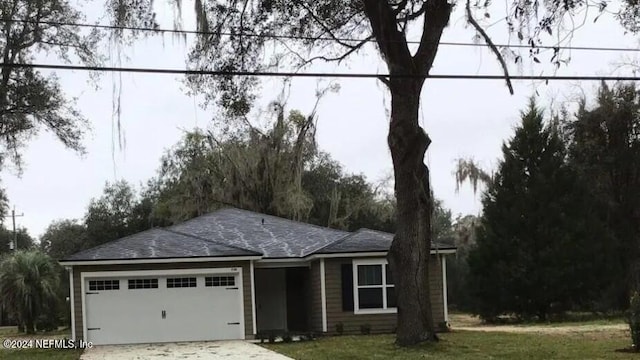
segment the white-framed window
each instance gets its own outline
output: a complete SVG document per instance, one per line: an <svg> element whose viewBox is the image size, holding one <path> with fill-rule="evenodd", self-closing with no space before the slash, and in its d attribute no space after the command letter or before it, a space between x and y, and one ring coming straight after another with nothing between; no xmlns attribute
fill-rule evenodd
<svg viewBox="0 0 640 360"><path fill-rule="evenodd" d="M235 286L235 277L233 276L213 276L209 277L205 277L205 286L208 287L232 286Z"/></svg>
<svg viewBox="0 0 640 360"><path fill-rule="evenodd" d="M383 313L397 313L395 288L392 276L386 259L353 259L353 266L354 302L354 313L358 314Z"/></svg>
<svg viewBox="0 0 640 360"><path fill-rule="evenodd" d="M196 277L179 277L177 278L167 278L166 281L166 287L169 288L178 288L197 287L197 281Z"/></svg>
<svg viewBox="0 0 640 360"><path fill-rule="evenodd" d="M132 290L141 289L157 289L158 287L158 279L156 278L146 278L142 279L129 279L128 282L128 289Z"/></svg>
<svg viewBox="0 0 640 360"><path fill-rule="evenodd" d="M110 280L90 280L89 283L89 290L92 291L117 290L119 290L119 286L120 284L119 280L115 280L108 279Z"/></svg>

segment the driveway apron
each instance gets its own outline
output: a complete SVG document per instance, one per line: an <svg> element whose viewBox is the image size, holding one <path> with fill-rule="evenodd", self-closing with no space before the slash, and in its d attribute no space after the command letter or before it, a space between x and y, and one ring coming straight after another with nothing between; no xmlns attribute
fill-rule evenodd
<svg viewBox="0 0 640 360"><path fill-rule="evenodd" d="M152 360L185 359L190 360L194 359L207 360L219 359L236 360L250 359L259 360L292 360L290 358L249 342L243 341L213 341L211 342L193 342L171 343L96 346L90 349L86 349L80 359L85 360Z"/></svg>

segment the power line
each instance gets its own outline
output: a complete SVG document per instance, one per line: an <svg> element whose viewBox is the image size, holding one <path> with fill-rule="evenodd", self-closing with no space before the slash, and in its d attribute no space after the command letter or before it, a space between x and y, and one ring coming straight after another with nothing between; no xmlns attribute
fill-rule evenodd
<svg viewBox="0 0 640 360"><path fill-rule="evenodd" d="M116 67L48 64L28 64L22 63L8 64L0 63L0 68L23 68L57 70L69 70L137 73L160 74L193 75L228 76L286 77L344 78L366 78L375 79L393 77L388 74L358 73L298 72L238 71L200 70L148 68ZM587 76L577 75L571 76L515 75L508 77L512 80L571 81L581 80L586 81L639 81L640 77L636 76L599 76L595 75ZM392 76L398 78L419 78L465 80L505 80L505 75L475 75L453 74L430 74L425 76L409 74L399 74Z"/></svg>
<svg viewBox="0 0 640 360"><path fill-rule="evenodd" d="M0 22L11 22L35 24L41 24L55 26L67 26L113 30L121 30L163 33L203 35L238 36L260 38L316 41L347 42L359 43L362 42L376 42L376 39L360 39L332 37L318 37L291 35L273 34L238 33L222 32L208 32L192 30L121 26L98 24L46 21L41 21L22 19L0 19ZM628 52L640 52L640 48L595 47L589 46L564 46L536 45L534 48L529 45L519 44L495 44L496 47L513 48L539 49L558 50L595 51ZM440 45L449 46L474 47L486 47L489 45L484 43L446 42L440 42ZM411 40L407 40L406 44L420 44L420 41Z"/></svg>

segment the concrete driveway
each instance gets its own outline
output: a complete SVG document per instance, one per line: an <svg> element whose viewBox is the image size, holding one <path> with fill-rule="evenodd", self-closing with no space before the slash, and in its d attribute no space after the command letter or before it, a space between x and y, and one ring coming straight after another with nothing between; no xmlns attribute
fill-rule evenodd
<svg viewBox="0 0 640 360"><path fill-rule="evenodd" d="M209 360L215 359L238 360L248 359L263 360L292 360L290 358L246 341L214 341L212 342L192 342L126 345L112 345L96 346L90 349L86 349L80 359L85 360L152 360L185 359L190 360L194 359Z"/></svg>

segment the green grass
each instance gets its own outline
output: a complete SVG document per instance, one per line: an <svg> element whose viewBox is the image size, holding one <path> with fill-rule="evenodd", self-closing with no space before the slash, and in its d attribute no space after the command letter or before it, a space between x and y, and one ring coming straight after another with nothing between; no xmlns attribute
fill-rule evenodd
<svg viewBox="0 0 640 360"><path fill-rule="evenodd" d="M48 359L55 360L78 360L82 353L81 349L6 349L0 348L0 360L32 360ZM70 330L67 328L60 328L57 330L49 332L39 332L32 335L28 335L18 332L17 327L13 326L7 327L0 327L0 340L15 338L25 339L28 338L57 338L70 337Z"/></svg>
<svg viewBox="0 0 640 360"><path fill-rule="evenodd" d="M393 335L350 336L326 337L315 341L284 344L266 344L265 347L299 360L388 359L400 360L417 359L564 359L640 359L640 355L617 352L615 351L629 346L629 339L623 331L606 331L586 333L573 333L564 335L532 334L468 331L459 331L441 335L441 342L434 344L426 344L411 348L399 348L395 346Z"/></svg>
<svg viewBox="0 0 640 360"><path fill-rule="evenodd" d="M22 349L18 350L0 350L0 359L5 360L45 360L43 359L52 360L78 360L82 353L82 349Z"/></svg>

